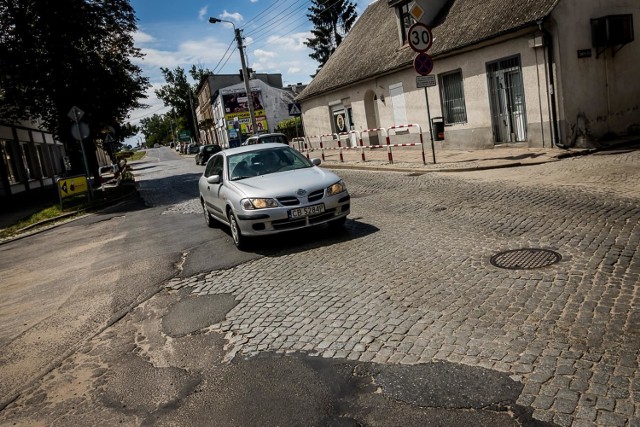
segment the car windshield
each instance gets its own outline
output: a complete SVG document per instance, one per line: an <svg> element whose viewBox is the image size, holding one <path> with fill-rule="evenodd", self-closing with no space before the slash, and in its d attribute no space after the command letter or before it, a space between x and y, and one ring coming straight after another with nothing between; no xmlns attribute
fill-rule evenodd
<svg viewBox="0 0 640 427"><path fill-rule="evenodd" d="M269 135L271 136L266 136L260 137L260 142L263 143L282 143L287 144L287 141L285 136L281 135Z"/></svg>
<svg viewBox="0 0 640 427"><path fill-rule="evenodd" d="M250 177L311 167L314 165L300 153L288 147L281 148L270 148L261 150L257 150L233 155L228 157L228 165L230 180L238 180Z"/></svg>

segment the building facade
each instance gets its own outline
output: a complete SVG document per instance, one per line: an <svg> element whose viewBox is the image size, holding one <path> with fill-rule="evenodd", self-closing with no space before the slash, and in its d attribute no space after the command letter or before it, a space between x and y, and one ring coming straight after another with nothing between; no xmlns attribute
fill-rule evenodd
<svg viewBox="0 0 640 427"><path fill-rule="evenodd" d="M270 132L274 132L278 123L289 118L288 105L294 101L294 91L293 87L283 88L281 74L274 74L252 73L250 84L256 119L257 130L253 130L248 109L245 84L239 75L210 75L200 83L197 89L198 102L197 115L203 140L226 147L238 146L251 135ZM302 85L296 85L295 88L302 88Z"/></svg>
<svg viewBox="0 0 640 427"><path fill-rule="evenodd" d="M414 21L408 12L410 1L378 0L367 8L345 40L298 98L301 103L306 135L311 136L353 130L357 131L408 124L419 124L428 137L429 121L427 101L431 117L445 122L445 139L441 146L457 149L487 148L505 144L516 144L529 147L572 146L594 144L600 139L637 132L640 121L640 84L635 76L640 75L640 43L634 40L633 25L640 15L640 3L633 0L540 0L533 2L509 0L478 2L471 0L426 3L443 7L428 11L434 18L432 24L433 44L428 53L433 57L433 85L426 89L418 87L413 62L416 53L407 45L407 32Z"/></svg>
<svg viewBox="0 0 640 427"><path fill-rule="evenodd" d="M0 199L7 200L14 196L27 194L32 191L54 186L56 178L70 169L70 164L65 152L63 144L55 139L52 134L41 129L38 125L33 123L22 122L14 125L0 125L0 176L2 180L0 187Z"/></svg>

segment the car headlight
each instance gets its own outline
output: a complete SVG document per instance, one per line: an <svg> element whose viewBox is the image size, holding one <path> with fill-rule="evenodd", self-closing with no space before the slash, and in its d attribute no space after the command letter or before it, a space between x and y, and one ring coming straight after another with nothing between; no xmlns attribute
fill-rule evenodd
<svg viewBox="0 0 640 427"><path fill-rule="evenodd" d="M278 203L275 199L267 198L248 198L242 200L241 203L242 207L246 210L251 210L269 208L273 208L278 207Z"/></svg>
<svg viewBox="0 0 640 427"><path fill-rule="evenodd" d="M326 192L327 196L332 196L340 193L346 191L346 187L345 183L341 180L340 181L328 187L327 186Z"/></svg>

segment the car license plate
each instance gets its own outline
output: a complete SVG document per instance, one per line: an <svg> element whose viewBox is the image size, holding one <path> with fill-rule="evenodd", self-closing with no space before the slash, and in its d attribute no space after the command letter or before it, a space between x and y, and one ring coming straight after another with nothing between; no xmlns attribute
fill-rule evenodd
<svg viewBox="0 0 640 427"><path fill-rule="evenodd" d="M300 208L293 209L289 211L289 219L295 219L308 216L319 214L325 212L325 205L323 204L314 205Z"/></svg>

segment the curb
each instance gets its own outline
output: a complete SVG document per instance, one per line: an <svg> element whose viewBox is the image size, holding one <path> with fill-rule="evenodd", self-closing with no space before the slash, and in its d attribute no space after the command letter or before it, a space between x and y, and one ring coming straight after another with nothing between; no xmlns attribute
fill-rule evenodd
<svg viewBox="0 0 640 427"><path fill-rule="evenodd" d="M327 169L344 169L368 171L381 171L400 172L419 173L423 174L432 173L441 173L464 172L510 168L514 167L533 166L560 161L560 158L554 158L549 160L527 163L517 162L495 165L488 165L484 166L480 165L473 167L447 168L437 169L404 168L394 167L355 165L328 164L326 163L320 165Z"/></svg>

